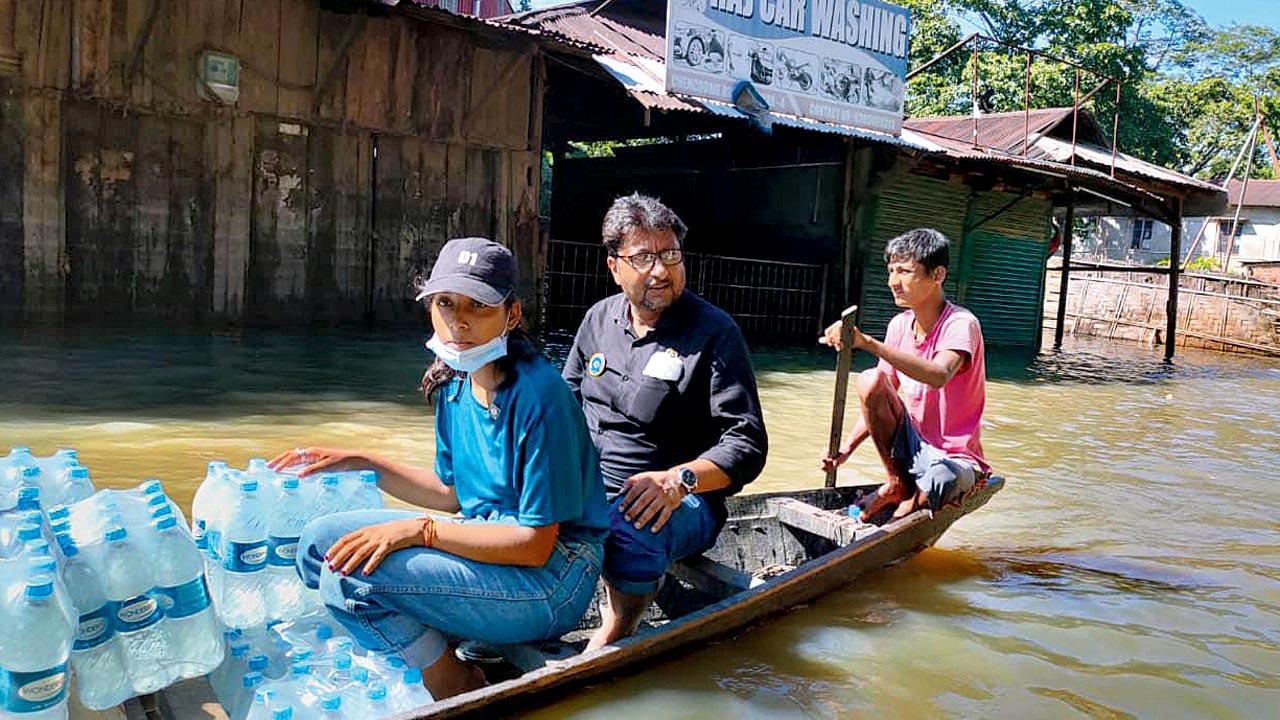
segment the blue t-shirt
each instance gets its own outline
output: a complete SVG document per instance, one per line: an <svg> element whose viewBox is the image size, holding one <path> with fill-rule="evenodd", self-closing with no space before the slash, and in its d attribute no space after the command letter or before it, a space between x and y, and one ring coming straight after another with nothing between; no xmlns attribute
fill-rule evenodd
<svg viewBox="0 0 1280 720"><path fill-rule="evenodd" d="M513 523L534 528L560 522L560 538L600 544L608 530L608 512L597 452L590 439L580 405L559 372L540 355L518 360L487 409L474 398L469 377L451 379L438 393L436 404L436 472L443 483L454 487L463 518Z"/></svg>

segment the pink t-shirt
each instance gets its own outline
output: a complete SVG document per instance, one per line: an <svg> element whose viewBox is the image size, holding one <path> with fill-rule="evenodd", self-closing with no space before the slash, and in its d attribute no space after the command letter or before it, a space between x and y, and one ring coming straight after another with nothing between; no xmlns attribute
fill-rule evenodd
<svg viewBox="0 0 1280 720"><path fill-rule="evenodd" d="M889 375L899 389L908 411L924 440L947 454L970 460L984 472L989 472L980 441L980 423L985 404L985 370L984 343L979 322L973 313L948 301L939 320L924 339L917 343L914 330L915 316L910 310L901 313L892 319L886 331L885 344L931 360L941 351L952 350L966 354L968 359L961 368L941 389L935 389L900 372L882 358L877 367Z"/></svg>

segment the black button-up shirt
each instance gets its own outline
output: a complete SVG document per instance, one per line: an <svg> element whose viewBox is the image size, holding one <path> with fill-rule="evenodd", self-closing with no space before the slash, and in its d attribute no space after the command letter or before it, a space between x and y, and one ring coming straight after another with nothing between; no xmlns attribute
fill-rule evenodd
<svg viewBox="0 0 1280 720"><path fill-rule="evenodd" d="M743 336L731 316L687 289L662 315L656 327L639 339L631 328L629 304L621 293L600 301L585 314L562 373L580 399L591 435L599 452L606 487L612 498L625 479L638 472L662 470L700 458L713 462L729 476L732 484L726 489L702 495L723 520L723 498L735 493L758 476L766 462L767 440L755 378Z"/></svg>

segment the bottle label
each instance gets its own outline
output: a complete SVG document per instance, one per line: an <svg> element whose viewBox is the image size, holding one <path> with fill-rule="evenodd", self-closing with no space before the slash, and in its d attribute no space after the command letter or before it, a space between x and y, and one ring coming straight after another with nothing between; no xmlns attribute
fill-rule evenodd
<svg viewBox="0 0 1280 720"><path fill-rule="evenodd" d="M270 548L268 563L273 566L280 567L294 567L297 554L299 537L292 537L270 536L268 542Z"/></svg>
<svg viewBox="0 0 1280 720"><path fill-rule="evenodd" d="M195 521L193 528L192 536L198 549L206 550L207 544L206 529L207 525L205 520L201 519Z"/></svg>
<svg viewBox="0 0 1280 720"><path fill-rule="evenodd" d="M97 609L89 613L80 616L73 647L73 651L83 651L99 646L112 638L115 632L112 623L112 619L115 609L115 603L107 602Z"/></svg>
<svg viewBox="0 0 1280 720"><path fill-rule="evenodd" d="M3 708L7 713L22 714L40 712L61 703L66 696L67 678L66 662L46 670L31 672L16 672L0 667L0 694L3 700Z"/></svg>
<svg viewBox="0 0 1280 720"><path fill-rule="evenodd" d="M268 543L264 541L246 543L232 542L226 543L226 553L222 560L224 569L231 572L248 573L264 569L267 563L268 555Z"/></svg>
<svg viewBox="0 0 1280 720"><path fill-rule="evenodd" d="M152 595L144 594L119 602L115 612L115 630L120 633L131 633L145 629L159 622L164 616L159 602Z"/></svg>
<svg viewBox="0 0 1280 720"><path fill-rule="evenodd" d="M210 598L204 576L202 574L187 582L176 586L157 588L156 596L162 608L164 616L171 619L178 619L188 617L203 611L210 606Z"/></svg>

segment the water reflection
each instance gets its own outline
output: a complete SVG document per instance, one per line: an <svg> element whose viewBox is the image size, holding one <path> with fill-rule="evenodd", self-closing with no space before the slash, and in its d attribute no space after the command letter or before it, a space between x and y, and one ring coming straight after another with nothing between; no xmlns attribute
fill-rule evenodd
<svg viewBox="0 0 1280 720"><path fill-rule="evenodd" d="M985 509L955 526L936 548L751 631L572 696L534 716L589 718L1061 716L1118 717L1185 716L1237 718L1274 717L1280 682L1280 456L1280 371L1273 362L1190 352L1165 365L1158 350L1077 340L1061 353L992 355L983 445L1009 485ZM430 413L415 389L427 357L415 333L334 334L157 335L114 333L0 336L0 446L27 444L46 454L62 444L77 447L100 483L121 485L158 475L185 505L207 458L220 457L236 463L302 442L363 447L402 461L428 463L433 453ZM821 484L816 458L827 436L834 373L832 355L816 349L765 349L754 355L771 439L770 462L752 490L797 488ZM841 482L879 475L877 460L867 448L841 470ZM548 338L548 354L562 358L569 338Z"/></svg>

